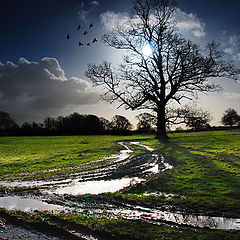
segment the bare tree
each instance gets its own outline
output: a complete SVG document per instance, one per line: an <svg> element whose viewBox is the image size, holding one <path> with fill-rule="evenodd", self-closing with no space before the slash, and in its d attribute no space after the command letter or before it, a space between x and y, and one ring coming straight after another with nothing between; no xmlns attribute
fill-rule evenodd
<svg viewBox="0 0 240 240"><path fill-rule="evenodd" d="M204 111L200 108L199 108L194 104L192 105L185 105L179 108L167 108L166 111L166 124L168 129L175 125L182 124L187 125L185 126L191 128L194 130L202 130L206 129L211 126L209 125L210 121L212 120L212 116L211 115L208 111Z"/></svg>
<svg viewBox="0 0 240 240"><path fill-rule="evenodd" d="M104 43L116 49L121 49L127 51L122 63L118 68L114 69L111 64L105 61L99 65L89 65L86 74L95 84L104 86L105 90L102 98L110 102L118 101L128 109L136 110L139 109L149 109L155 112L157 116L157 137L163 139L167 139L166 126L166 110L169 103L174 101L180 103L184 98L192 101L197 91L204 92L212 92L217 91L221 88L218 84L214 84L210 79L218 77L227 77L235 80L240 71L231 64L223 60L223 56L224 52L219 50L219 46L214 42L207 45L205 51L202 51L199 46L181 36L175 27L174 16L177 8L174 0L135 0L129 20L124 24L116 26L110 34L104 34L103 39ZM146 47L151 48L146 55Z"/></svg>

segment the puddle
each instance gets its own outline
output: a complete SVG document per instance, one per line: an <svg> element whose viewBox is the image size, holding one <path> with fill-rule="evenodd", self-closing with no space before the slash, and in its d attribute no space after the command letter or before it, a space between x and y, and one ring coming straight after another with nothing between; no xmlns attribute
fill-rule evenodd
<svg viewBox="0 0 240 240"><path fill-rule="evenodd" d="M150 208L148 212L144 211L142 212L138 210L125 210L119 209L121 210L116 210L110 213L116 214L117 216L121 216L128 219L135 219L156 220L172 222L173 223L186 225L203 228L203 227L207 227L211 229L216 229L229 230L231 229L240 230L240 219L227 218L219 217L201 216L191 215L185 215L178 213L174 213L162 211L155 211L153 212Z"/></svg>
<svg viewBox="0 0 240 240"><path fill-rule="evenodd" d="M150 151L154 151L154 149L149 146L141 144L139 143L141 142L129 142L132 144L137 145L143 147L147 150Z"/></svg>
<svg viewBox="0 0 240 240"><path fill-rule="evenodd" d="M59 188L53 191L53 193L60 194L83 195L81 194L99 194L109 192L114 192L118 191L123 188L129 186L129 185L138 183L145 180L137 177L133 177L135 178L126 178L110 180L89 181L83 182L76 182L72 185L74 186L69 186L61 188Z"/></svg>
<svg viewBox="0 0 240 240"><path fill-rule="evenodd" d="M134 141L130 143L140 146L145 147L148 152L131 158L129 157L133 151L126 145L122 142L118 143L125 148L120 153L104 158L111 160L109 163L84 172L77 173L69 175L68 179L63 180L45 181L30 181L0 182L1 186L18 187L22 187L39 186L43 194L50 193L49 198L63 197L64 194L74 195L89 194L97 194L109 192L116 192L123 188L146 180L151 175L174 167L166 162L163 156L158 153L152 148ZM130 219L139 219L157 224L161 221L165 221L178 224L183 224L196 227L207 227L213 229L222 229L227 230L231 229L240 230L240 219L191 215L170 212L165 209L154 209L137 206L126 205L122 208L115 206L100 205L98 202L92 208L96 210L92 214L98 213L103 215L107 213L107 216ZM51 210L53 211L70 210L70 208L44 202L44 199L27 198L16 196L9 196L7 197L0 197L0 206L9 210L17 209L25 211L41 210ZM83 211L91 209L90 205L85 203L74 203L74 205L79 206L78 210ZM64 200L62 204L67 206L68 202ZM165 194L166 197L172 197L172 194ZM155 195L151 193L148 195Z"/></svg>
<svg viewBox="0 0 240 240"><path fill-rule="evenodd" d="M222 230L240 230L240 219L228 218L221 217L201 216L170 212L168 211L163 211L159 209L154 209L128 205L124 208L108 209L104 209L103 212L99 211L99 214L105 213L108 217L117 218L123 218L131 220L143 220L155 224L159 224L163 221L181 225L185 225L202 228L206 228Z"/></svg>
<svg viewBox="0 0 240 240"><path fill-rule="evenodd" d="M24 187L43 186L48 186L72 183L73 179L76 179L76 181L83 180L83 176L79 178L79 175L85 175L92 171L84 171L86 172L80 173L70 174L69 178L64 180L62 178L61 180L45 181L39 180L41 181L14 181L10 182L8 181L0 181L0 185L7 187ZM123 161L129 158L129 157L133 151L126 145L122 142L118 142L118 144L119 144L125 148L126 149L120 150L119 154L115 154L100 160L95 161L93 162L98 162L106 160L114 159L114 163L118 163ZM112 167L112 164L106 166L106 170L111 170L117 166ZM94 168L95 173L91 174L90 178L94 178L94 176L99 171L95 169ZM103 171L105 170L104 166L102 167L101 165L101 171L100 175L103 176Z"/></svg>
<svg viewBox="0 0 240 240"><path fill-rule="evenodd" d="M25 198L18 196L8 196L6 197L0 197L0 206L9 210L17 210L28 211L40 210L38 211L48 210L59 211L67 209L59 205L49 204L40 200L35 199L31 198Z"/></svg>
<svg viewBox="0 0 240 240"><path fill-rule="evenodd" d="M25 187L42 186L50 186L58 184L70 183L73 180L69 179L65 179L65 180L46 181L18 181L8 182L0 181L0 185L7 187Z"/></svg>
<svg viewBox="0 0 240 240"><path fill-rule="evenodd" d="M25 229L24 227L18 226L11 224L7 223L6 224L4 219L0 219L0 239L4 240L4 239L8 240L6 239L27 240L39 239L44 240L58 240L67 239L64 237L65 238L50 236L49 235L35 230ZM76 231L72 230L68 230L68 232L69 232L83 240L96 240L99 238L96 238L91 235L87 235L83 233Z"/></svg>
<svg viewBox="0 0 240 240"><path fill-rule="evenodd" d="M10 239L23 240L21 239L28 240L38 239L45 240L60 240L60 238L54 237L50 237L45 234L32 230L28 230L18 226L15 226L11 224L3 224L5 225L1 226L0 235L0 239L4 240L5 239Z"/></svg>
<svg viewBox="0 0 240 240"><path fill-rule="evenodd" d="M162 171L169 168L165 166L164 159L159 160L159 156L154 153L150 153L144 157L135 158L135 162L129 158L133 151L127 145L120 141L119 144L126 149L121 150L119 154L115 154L104 159L113 159L113 161L104 166L97 167L94 169L78 173L72 174L66 179L62 180L42 181L28 181L0 182L0 185L11 187L30 187L37 186L45 192L48 187L47 193L66 194L71 194L75 195L88 193L93 194L98 194L108 192L115 192L132 184L138 183L147 179L148 175L157 173L161 170ZM132 142L130 143L143 146L150 151L154 150L137 142ZM159 163L162 165L160 169ZM134 163L131 166L131 161Z"/></svg>
<svg viewBox="0 0 240 240"><path fill-rule="evenodd" d="M161 154L161 163L163 164L164 168L164 170L172 169L173 167L173 165L168 164L170 163L165 162L165 160L163 156Z"/></svg>
<svg viewBox="0 0 240 240"><path fill-rule="evenodd" d="M175 213L167 211L163 211L160 209L155 209L138 206L127 205L121 208L117 208L117 206L104 204L104 206L102 205L97 206L97 205L92 206L89 204L85 205L85 206L81 204L78 208L74 207L74 212L77 208L79 213L87 211L89 215L95 215L106 216L112 218L123 218L133 220L143 220L155 224L159 224L164 221L181 225L185 225L202 228L206 227L211 229L228 230L240 230L240 219L228 218L221 217L201 216L178 213ZM17 209L25 211L30 211L37 210L41 211L46 210L57 212L63 210L71 210L71 208L63 207L59 205L50 204L33 199L29 198L23 198L16 196L12 197L0 197L0 205L5 208L9 210Z"/></svg>
<svg viewBox="0 0 240 240"><path fill-rule="evenodd" d="M141 194L144 196L149 196L164 197L169 199L178 195L170 193L158 192L146 193L148 192ZM181 198L184 198L182 195Z"/></svg>

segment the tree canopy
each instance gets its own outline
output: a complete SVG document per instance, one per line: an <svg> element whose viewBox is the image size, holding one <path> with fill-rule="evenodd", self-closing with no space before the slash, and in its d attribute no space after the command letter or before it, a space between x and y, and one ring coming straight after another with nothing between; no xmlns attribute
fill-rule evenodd
<svg viewBox="0 0 240 240"><path fill-rule="evenodd" d="M9 131L9 130L18 128L18 127L17 123L13 120L9 113L8 113L1 111L0 112L0 135L4 133L5 132Z"/></svg>
<svg viewBox="0 0 240 240"><path fill-rule="evenodd" d="M224 125L232 127L234 125L239 122L240 122L240 117L236 111L237 110L231 109L233 108L228 108L224 113L222 118L221 121Z"/></svg>
<svg viewBox="0 0 240 240"><path fill-rule="evenodd" d="M104 91L102 98L110 102L118 101L128 109L136 110L141 109L151 110L157 114L157 137L167 139L166 128L166 116L167 106L173 102L181 103L183 99L193 100L196 92L212 92L220 90L220 85L213 82L212 78L225 77L236 79L240 72L234 65L224 60L224 53L215 42L209 43L203 51L198 45L180 35L175 26L174 15L177 10L176 2L172 0L135 0L131 13L127 21L123 24L116 25L111 33L103 35L102 39L105 44L116 49L128 50L122 62L117 68L113 68L111 64L105 61L99 65L90 64L86 72L86 76L90 78L94 84L104 86ZM150 54L146 54L144 50L146 46L150 47Z"/></svg>
<svg viewBox="0 0 240 240"><path fill-rule="evenodd" d="M140 132L149 133L154 130L154 129L156 125L156 120L155 116L149 113L142 113L136 116L136 117L138 121L137 126L137 130Z"/></svg>
<svg viewBox="0 0 240 240"><path fill-rule="evenodd" d="M132 124L130 122L126 117L119 115L115 115L112 119L111 124L112 130L116 133L121 134L125 134L129 132L132 128Z"/></svg>

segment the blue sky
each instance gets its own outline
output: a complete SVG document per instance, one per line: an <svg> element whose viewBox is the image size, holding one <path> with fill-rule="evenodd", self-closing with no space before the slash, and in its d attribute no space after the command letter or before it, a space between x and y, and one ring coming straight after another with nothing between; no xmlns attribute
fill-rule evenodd
<svg viewBox="0 0 240 240"><path fill-rule="evenodd" d="M110 105L99 101L99 93L92 88L84 74L89 63L99 63L104 59L117 63L122 54L103 45L100 41L101 34L108 28L113 18L119 18L131 9L131 1L123 0L119 1L101 0L96 1L66 0L34 0L9 0L1 3L0 16L0 110L8 112L18 121L41 121L47 116L54 116L70 114L75 111L82 113L90 113L110 119L114 114L121 114L133 121L138 112L133 112L117 109L115 105ZM187 0L178 0L182 32L198 43L203 45L209 41L216 40L220 42L229 60L234 60L238 66L240 62L240 30L239 26L240 18L240 0L201 0L197 1ZM199 104L203 109L211 112L214 116L213 124L219 124L220 118L226 108L231 107L236 109L240 113L239 101L240 97L240 84L224 79L222 83L224 90L220 93L207 96L200 94ZM56 73L57 78L65 80L60 85L50 84L48 80ZM86 43L92 41L95 36L99 41L89 46L77 46L79 41ZM14 68L15 72L8 75L8 79L1 79L1 71L9 71ZM79 79L80 85L76 87L74 81ZM81 30L77 30L77 25L81 23ZM89 32L86 36L82 35L85 30ZM71 36L70 40L65 39L67 34ZM89 29L90 22L95 26ZM47 74L43 69L48 69Z"/></svg>

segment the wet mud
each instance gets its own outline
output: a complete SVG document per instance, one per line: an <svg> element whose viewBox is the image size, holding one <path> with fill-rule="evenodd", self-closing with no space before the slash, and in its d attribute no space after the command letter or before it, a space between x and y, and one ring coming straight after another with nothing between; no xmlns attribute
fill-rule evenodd
<svg viewBox="0 0 240 240"><path fill-rule="evenodd" d="M60 240L60 238L51 236L47 236L46 234L41 233L34 230L26 229L22 227L10 224L3 224L5 225L1 226L0 233L0 239L5 240L10 239L23 240L21 239L28 240L36 239L47 240Z"/></svg>
<svg viewBox="0 0 240 240"><path fill-rule="evenodd" d="M118 191L126 187L145 181L154 175L173 168L173 167L163 156L160 152L135 141L129 143L146 148L146 152L133 156L133 150L124 142L119 143L124 149L120 153L98 161L102 163L98 166L78 173L70 174L64 179L60 178L55 180L47 181L23 181L7 182L1 181L0 185L9 188L37 188L37 192L31 192L27 194L3 194L0 198L0 207L10 210L18 209L27 212L36 210L41 211L47 210L56 212L63 211L69 211L78 214L86 213L90 216L103 216L111 218L121 218L135 220L139 220L156 224L169 223L204 228L230 230L228 229L240 230L240 219L206 216L190 214L185 214L181 212L173 211L167 206L155 207L138 206L130 203L127 203L122 200L109 201L105 198L100 197L104 193ZM7 229L13 229L15 228L8 224ZM8 231L17 233L19 229ZM84 239L91 239L89 236ZM106 159L111 161L105 161Z"/></svg>
<svg viewBox="0 0 240 240"><path fill-rule="evenodd" d="M1 181L0 185L7 187L38 187L38 189L47 189L47 193L72 194L76 195L89 193L96 194L107 192L115 192L132 184L138 183L147 179L153 174L158 173L166 169L172 168L172 166L165 162L161 154L156 151L147 152L133 157L130 155L134 152L128 146L122 142L118 143L126 149L121 150L119 154L113 155L104 159L112 159L112 161L102 165L98 166L87 171L83 171L79 173L70 174L67 179L60 179L48 181L23 181L7 182Z"/></svg>

